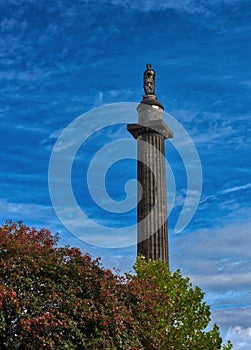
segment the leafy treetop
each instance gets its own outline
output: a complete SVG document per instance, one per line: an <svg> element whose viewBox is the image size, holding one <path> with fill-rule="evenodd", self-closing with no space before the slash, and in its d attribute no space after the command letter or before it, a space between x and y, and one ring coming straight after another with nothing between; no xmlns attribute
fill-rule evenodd
<svg viewBox="0 0 251 350"><path fill-rule="evenodd" d="M179 272L171 273L166 264L161 262L148 262L138 257L135 267L136 275L119 276L101 266L99 259L94 260L87 254L82 254L79 249L67 247L57 248L58 235L53 236L48 229L37 230L29 227L20 222L16 223L9 221L0 228L0 348L8 350L23 349L77 349L114 349L145 350L160 349L191 349L202 350L231 349L231 345L224 346L220 337L218 327L214 326L209 332L204 330L210 319L209 307L202 301L204 295L197 286L193 289L188 279L184 279Z"/></svg>

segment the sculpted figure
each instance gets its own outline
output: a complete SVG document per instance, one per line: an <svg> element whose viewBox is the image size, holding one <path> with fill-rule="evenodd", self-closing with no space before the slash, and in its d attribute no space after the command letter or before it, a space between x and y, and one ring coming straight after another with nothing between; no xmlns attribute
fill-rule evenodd
<svg viewBox="0 0 251 350"><path fill-rule="evenodd" d="M147 64L146 66L147 68L144 73L144 87L145 95L154 95L155 93L155 71L151 68L151 64Z"/></svg>

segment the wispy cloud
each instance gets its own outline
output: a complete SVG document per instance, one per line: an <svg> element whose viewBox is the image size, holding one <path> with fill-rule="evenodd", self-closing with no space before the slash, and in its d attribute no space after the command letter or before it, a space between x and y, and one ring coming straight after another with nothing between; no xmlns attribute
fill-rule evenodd
<svg viewBox="0 0 251 350"><path fill-rule="evenodd" d="M246 291L250 286L251 276L251 272L239 272L233 273L232 271L229 273L222 273L218 270L219 271L215 271L216 275L201 276L203 275L192 275L192 280L196 285L200 284L206 286L207 290L209 289L214 290L221 291L225 290L226 291L233 290L233 287L239 291L243 290ZM241 264L234 263L230 261L228 263L232 265L236 265L236 271ZM251 261L246 261L246 269L249 262Z"/></svg>
<svg viewBox="0 0 251 350"><path fill-rule="evenodd" d="M1 214L0 219L2 223L9 219L16 221L20 220L27 224L31 225L35 225L54 229L56 228L55 221L55 215L53 210L51 206L46 206L30 203L14 202L10 202L4 199L0 199L0 210Z"/></svg>
<svg viewBox="0 0 251 350"><path fill-rule="evenodd" d="M133 9L138 9L142 11L146 11L157 10L159 11L167 9L182 11L184 11L190 13L203 13L207 12L206 7L203 3L195 0L183 0L178 2L174 0L161 1L153 0L140 0L136 2L131 2L128 0L109 0L109 2L117 6L131 7Z"/></svg>
<svg viewBox="0 0 251 350"><path fill-rule="evenodd" d="M209 2L205 0L200 1L198 0L182 0L178 1L172 0L139 0L136 2L132 2L129 0L108 0L106 1L116 6L134 9L145 12L154 11L159 11L170 10L175 11L179 13L184 13L189 15L193 15L197 16L197 23L199 21L198 16L202 16L207 19L209 18L213 19L218 22L217 28L222 30L224 26L224 22L225 18L219 19L217 20L216 14L218 14L225 9L228 8L229 12L236 11L236 8L242 4L239 0L214 0ZM206 26L211 24L209 23L205 23ZM231 18L229 15L229 20Z"/></svg>
<svg viewBox="0 0 251 350"><path fill-rule="evenodd" d="M222 194L226 194L236 192L242 190L248 189L251 188L251 183L248 184L240 186L235 186L222 191L221 192Z"/></svg>
<svg viewBox="0 0 251 350"><path fill-rule="evenodd" d="M167 142L167 157L175 177L177 193L175 207L169 218L170 238L170 260L172 269L181 268L184 275L188 275L206 291L206 299L213 305L213 319L227 330L232 327L231 336L235 337L238 331L243 340L247 335L244 330L250 328L249 288L248 281L250 277L250 205L249 201L250 181L250 146L248 131L250 120L250 5L248 1L230 0L164 0L120 0L80 1L69 2L61 0L49 3L27 0L24 7L19 0L1 2L0 51L3 70L0 75L1 97L1 199L0 204L3 222L6 218L22 219L27 223L62 231L62 243L76 245L96 256L100 255L107 266L121 267L126 272L135 261L136 248L113 249L96 248L71 235L62 225L51 207L47 184L47 172L51 149L63 129L79 115L101 104L125 101L140 101L142 97L142 72L147 62L152 63L157 75L157 92L159 100L186 129L198 150L203 170L203 187L202 198L193 221L188 228L188 232L178 236L171 233L186 195L186 174L181 160L171 143ZM125 137L126 130L125 126L90 139L83 153L78 153L72 171L76 196L89 217L103 225L124 225L135 220L137 214L108 216L87 200L89 194L82 181L87 162L95 151L112 140ZM122 175L128 179L136 176L135 164L119 163L113 174L106 190L117 198L125 194ZM91 229L88 221L76 221L69 217L69 222L79 228ZM128 114L128 122L136 122L136 112ZM91 117L85 127L91 129L96 122ZM130 231L130 239L135 242L137 233ZM96 240L104 239L101 234L93 232ZM191 206L197 193L190 192ZM179 139L182 146L186 147L185 141ZM110 238L123 241L124 237Z"/></svg>
<svg viewBox="0 0 251 350"><path fill-rule="evenodd" d="M180 268L183 274L189 276L194 285L198 285L206 293L205 298L212 309L212 322L217 322L224 333L232 326L225 338L232 340L235 346L240 345L241 338L244 337L244 328L250 327L251 306L250 301L250 291L251 271L250 267L251 257L250 248L251 244L250 225L250 221L242 225L237 222L230 224L225 224L221 228L196 231L185 234L170 236L170 259L172 269ZM234 327L243 327L243 335L241 331L238 339L236 333L238 329ZM239 218L243 216L239 210ZM242 348L233 347L238 349Z"/></svg>
<svg viewBox="0 0 251 350"><path fill-rule="evenodd" d="M226 225L221 228L208 230L195 231L188 234L184 234L171 236L171 241L170 248L172 265L174 269L181 268L185 274L190 275L195 282L203 287L208 292L220 293L227 290L245 290L250 282L251 278L250 262L251 260L250 248L251 244L250 223L241 225L239 224Z"/></svg>
<svg viewBox="0 0 251 350"><path fill-rule="evenodd" d="M244 328L240 326L234 326L236 327L232 327L227 331L226 338L231 339L231 341L234 347L234 350L250 350L251 346L251 327L247 328Z"/></svg>

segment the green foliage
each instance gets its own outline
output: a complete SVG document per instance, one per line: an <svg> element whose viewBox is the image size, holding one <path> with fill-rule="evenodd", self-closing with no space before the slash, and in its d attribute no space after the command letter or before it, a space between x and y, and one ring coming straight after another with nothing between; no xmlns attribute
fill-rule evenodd
<svg viewBox="0 0 251 350"><path fill-rule="evenodd" d="M151 349L220 349L222 343L216 326L209 332L202 331L208 324L210 315L209 308L202 302L203 294L198 288L192 289L188 279L182 278L179 272L171 274L167 265L160 262L147 262L138 258L135 268L138 275L123 277L116 275L101 266L99 260L92 260L89 255L84 255L78 248L56 248L58 236L52 236L49 230L30 228L20 223L14 223L10 221L0 228L0 348L4 350L27 349L88 349L126 349L130 350Z"/></svg>
<svg viewBox="0 0 251 350"><path fill-rule="evenodd" d="M205 331L210 321L210 308L203 300L204 294L197 285L193 288L189 278L182 278L179 270L173 273L169 269L168 264L160 260L146 262L144 257L138 257L134 267L138 278L142 279L150 283L155 283L159 291L165 299L164 304L161 300L158 304L158 319L154 324L152 330L153 338L158 339L158 343L159 349L184 349L205 350L232 349L230 342L227 346L222 345L222 340L220 336L218 326L215 324L211 330Z"/></svg>

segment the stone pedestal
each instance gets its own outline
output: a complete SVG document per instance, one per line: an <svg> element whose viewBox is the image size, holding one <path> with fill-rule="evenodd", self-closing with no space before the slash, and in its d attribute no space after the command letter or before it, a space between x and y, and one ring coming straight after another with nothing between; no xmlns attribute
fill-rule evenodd
<svg viewBox="0 0 251 350"><path fill-rule="evenodd" d="M167 217L166 194L165 148L164 147L164 140L173 137L173 133L164 122L162 119L163 107L157 99L155 95L148 95L143 98L137 109L138 113L138 124L128 124L127 129L137 141L138 154L137 167L138 191L137 218L137 255L143 255L147 259L168 261L168 238Z"/></svg>

